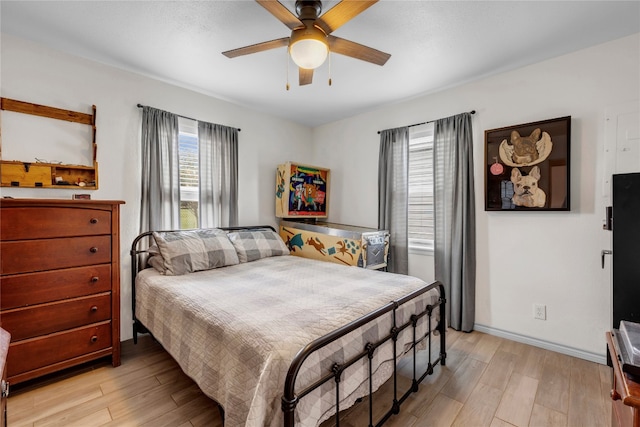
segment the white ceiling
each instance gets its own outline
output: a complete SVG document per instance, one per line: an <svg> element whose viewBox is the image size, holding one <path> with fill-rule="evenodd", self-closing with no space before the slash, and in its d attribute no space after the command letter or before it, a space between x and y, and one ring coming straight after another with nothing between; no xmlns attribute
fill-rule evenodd
<svg viewBox="0 0 640 427"><path fill-rule="evenodd" d="M635 33L640 32L640 1L406 1L382 0L337 30L333 34L392 54L390 60L382 67L336 54L331 56L332 86L328 86L328 63L316 70L313 84L301 87L297 83L297 71L291 62L289 66L290 91L286 91L287 73L286 47L232 59L225 58L221 52L243 46L288 36L291 31L254 1L13 1L1 0L1 32L32 40L62 51L149 76L313 127L373 109L378 106L453 86ZM338 2L334 0L322 2L324 12ZM293 12L295 0L287 0L281 2Z"/></svg>

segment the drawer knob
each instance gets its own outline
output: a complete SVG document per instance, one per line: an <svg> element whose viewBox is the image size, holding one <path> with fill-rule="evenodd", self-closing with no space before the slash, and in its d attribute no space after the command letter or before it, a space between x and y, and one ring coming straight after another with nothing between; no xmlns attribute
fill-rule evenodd
<svg viewBox="0 0 640 427"><path fill-rule="evenodd" d="M612 400L617 401L615 400L620 400L621 398L620 394L614 389L612 389L610 394L612 399Z"/></svg>
<svg viewBox="0 0 640 427"><path fill-rule="evenodd" d="M97 283L99 281L99 277L98 276L94 276L90 279L92 283Z"/></svg>
<svg viewBox="0 0 640 427"><path fill-rule="evenodd" d="M96 218L91 218L90 221L91 224L96 224L98 223L98 219Z"/></svg>
<svg viewBox="0 0 640 427"><path fill-rule="evenodd" d="M91 343L93 343L97 342L98 338L96 335L92 336L90 339Z"/></svg>
<svg viewBox="0 0 640 427"><path fill-rule="evenodd" d="M91 247L90 250L91 253L96 253L98 252L98 248L96 247Z"/></svg>
<svg viewBox="0 0 640 427"><path fill-rule="evenodd" d="M90 309L91 312L96 312L98 311L98 307L94 305L94 307L93 305Z"/></svg>

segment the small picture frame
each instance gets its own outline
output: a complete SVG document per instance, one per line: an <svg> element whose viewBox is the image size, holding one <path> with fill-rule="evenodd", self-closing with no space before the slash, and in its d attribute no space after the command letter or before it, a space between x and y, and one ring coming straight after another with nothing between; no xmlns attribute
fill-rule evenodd
<svg viewBox="0 0 640 427"><path fill-rule="evenodd" d="M489 130L485 130L485 211L570 211L570 150L571 116L558 118Z"/></svg>
<svg viewBox="0 0 640 427"><path fill-rule="evenodd" d="M89 194L73 194L73 196L72 196L74 200L91 200L91 195Z"/></svg>

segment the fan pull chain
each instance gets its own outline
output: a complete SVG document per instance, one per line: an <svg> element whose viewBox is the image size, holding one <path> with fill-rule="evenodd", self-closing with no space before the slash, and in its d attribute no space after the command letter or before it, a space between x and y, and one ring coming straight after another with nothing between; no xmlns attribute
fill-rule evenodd
<svg viewBox="0 0 640 427"><path fill-rule="evenodd" d="M289 81L289 59L290 57L289 50L287 47L286 54L287 59L286 64L286 89L288 92L290 88Z"/></svg>
<svg viewBox="0 0 640 427"><path fill-rule="evenodd" d="M328 85L330 86L332 85L331 72L331 60L332 54L330 50L329 53L329 76Z"/></svg>

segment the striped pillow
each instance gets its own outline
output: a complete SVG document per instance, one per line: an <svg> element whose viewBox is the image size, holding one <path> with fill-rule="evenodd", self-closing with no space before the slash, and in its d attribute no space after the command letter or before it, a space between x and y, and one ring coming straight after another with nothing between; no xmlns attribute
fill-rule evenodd
<svg viewBox="0 0 640 427"><path fill-rule="evenodd" d="M289 255L289 250L278 234L270 230L257 230L255 231L242 231L229 233L229 238L236 249L240 263L254 261L262 258L274 256Z"/></svg>
<svg viewBox="0 0 640 427"><path fill-rule="evenodd" d="M217 229L200 229L192 230L161 232L152 232L163 260L165 275L179 275L231 265L239 264L239 260L235 249L224 231Z"/></svg>

